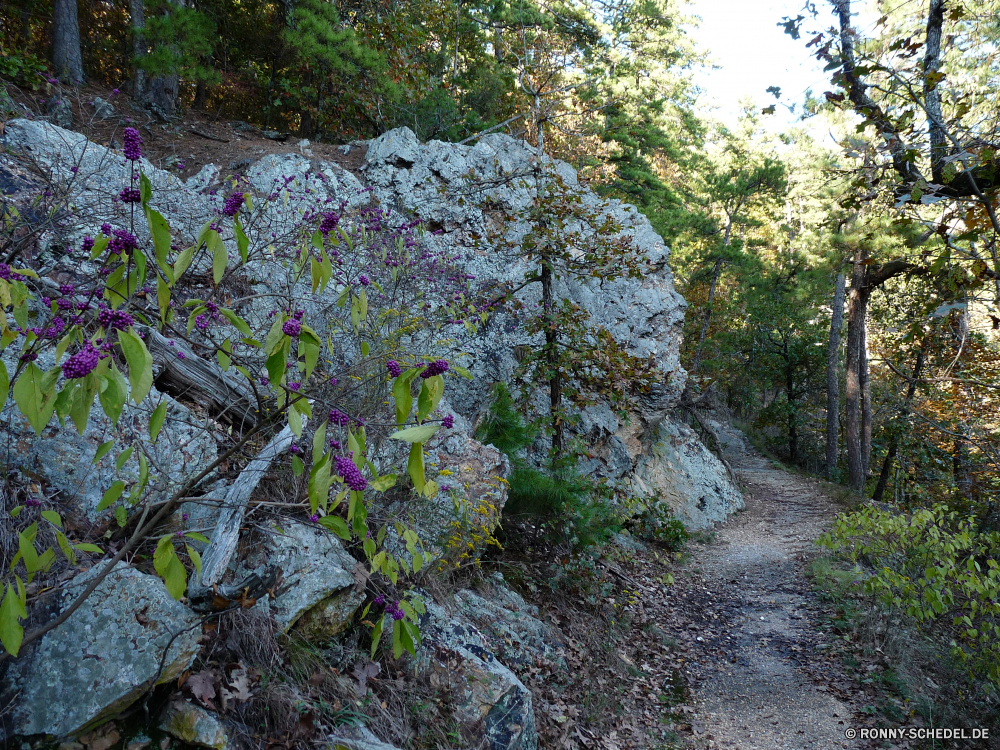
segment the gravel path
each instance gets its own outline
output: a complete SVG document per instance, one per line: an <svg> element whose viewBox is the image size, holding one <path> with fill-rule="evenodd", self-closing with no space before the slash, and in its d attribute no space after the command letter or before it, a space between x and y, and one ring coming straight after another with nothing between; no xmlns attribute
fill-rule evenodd
<svg viewBox="0 0 1000 750"><path fill-rule="evenodd" d="M693 745L698 748L725 748L729 750L797 750L859 747L845 738L845 729L858 725L851 706L832 694L832 684L844 682L837 666L821 656L826 647L821 633L810 623L809 585L804 572L808 561L818 553L813 542L840 508L820 490L818 482L773 468L769 461L745 452L731 457L744 490L748 508L718 528L715 540L708 545L691 545L690 578L682 583L687 601L704 601L704 623L711 637L694 639L693 689L691 698Z"/></svg>

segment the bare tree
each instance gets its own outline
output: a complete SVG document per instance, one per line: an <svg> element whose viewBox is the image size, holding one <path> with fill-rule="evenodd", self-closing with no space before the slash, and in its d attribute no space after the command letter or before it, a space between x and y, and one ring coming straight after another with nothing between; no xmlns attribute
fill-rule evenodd
<svg viewBox="0 0 1000 750"><path fill-rule="evenodd" d="M832 315L828 345L826 374L827 382L827 415L826 476L829 481L833 481L837 471L839 451L839 356L846 289L846 274L841 272L837 276L832 307Z"/></svg>
<svg viewBox="0 0 1000 750"><path fill-rule="evenodd" d="M77 0L55 0L53 10L53 64L56 75L64 84L81 85L84 80L80 37L77 7Z"/></svg>

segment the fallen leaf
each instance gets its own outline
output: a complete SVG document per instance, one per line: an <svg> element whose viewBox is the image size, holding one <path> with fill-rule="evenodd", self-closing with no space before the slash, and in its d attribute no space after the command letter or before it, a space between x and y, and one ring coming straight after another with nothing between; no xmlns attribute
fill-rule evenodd
<svg viewBox="0 0 1000 750"><path fill-rule="evenodd" d="M216 695L215 684L216 680L216 676L213 670L205 670L199 673L191 675L185 682L185 686L190 692L192 696L205 705L211 708L215 708L211 701Z"/></svg>

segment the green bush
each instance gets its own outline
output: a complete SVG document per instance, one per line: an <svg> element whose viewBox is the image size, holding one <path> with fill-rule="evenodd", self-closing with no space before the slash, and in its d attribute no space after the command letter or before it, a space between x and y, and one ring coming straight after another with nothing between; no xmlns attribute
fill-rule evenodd
<svg viewBox="0 0 1000 750"><path fill-rule="evenodd" d="M477 432L477 439L493 445L510 458L512 468L504 514L510 516L530 516L542 523L551 535L569 544L576 551L605 541L621 527L621 522L614 510L608 505L609 493L595 481L579 473L576 466L576 456L568 455L544 468L538 468L529 464L523 455L538 434L539 425L525 421L507 387L501 383L494 387L491 406L486 418Z"/></svg>
<svg viewBox="0 0 1000 750"><path fill-rule="evenodd" d="M671 552L678 551L690 537L682 523L674 517L668 509L659 504L648 504L642 511L631 519L628 524L630 530L633 535L642 540L662 547Z"/></svg>
<svg viewBox="0 0 1000 750"><path fill-rule="evenodd" d="M869 564L874 571L860 584L864 593L908 615L923 630L950 621L950 645L955 656L968 666L970 675L1000 684L1000 566L996 560L1000 547L1000 533L980 531L976 519L959 514L942 504L906 516L871 507L838 516L831 532L822 536L818 543L830 549L839 551L852 561Z"/></svg>

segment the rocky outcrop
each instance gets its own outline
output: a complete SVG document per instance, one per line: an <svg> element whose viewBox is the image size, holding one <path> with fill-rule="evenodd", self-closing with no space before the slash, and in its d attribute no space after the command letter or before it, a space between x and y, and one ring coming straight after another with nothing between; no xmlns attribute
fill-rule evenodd
<svg viewBox="0 0 1000 750"><path fill-rule="evenodd" d="M503 665L491 651L485 638L471 623L459 616L450 615L437 604L427 601L427 613L420 621L422 643L417 651L416 662L422 675L433 686L451 692L455 701L452 718L461 726L473 732L482 741L480 746L488 750L535 750L537 743L531 693L509 668Z"/></svg>
<svg viewBox="0 0 1000 750"><path fill-rule="evenodd" d="M407 128L399 128L367 143L366 162L358 173L296 153L267 156L242 172L243 185L260 197L261 229L248 229L252 242L278 236L306 214L330 205L358 206L369 200L369 190L394 222L417 215L431 231L423 239L432 251L444 250L467 274L485 285L521 282L527 269L523 261L491 245L504 217L505 245L513 245L528 228L515 215L531 203L538 154L524 142L499 134L486 135L472 147L433 141L422 145ZM584 191L583 202L612 216L656 268L641 279L562 285L557 292L583 306L595 324L607 329L636 356L653 356L663 376L659 385L643 399L625 427L605 405L584 410L577 429L587 437L590 457L584 463L586 471L615 481L632 493L664 487L666 500L689 526L702 527L722 518L736 506L737 488L713 460L675 481L669 479L671 455L658 449L661 425L667 424L687 378L678 358L685 304L673 287L668 250L649 223L634 207ZM118 186L128 184L131 166L117 153L87 141L83 136L38 121L10 120L0 143L20 158L29 158L66 184L72 198L72 214L65 218L63 232L45 237L47 251L40 258L49 273L67 260L86 270L90 259L73 255L76 239L107 221L122 223L128 207L110 200ZM492 383L509 380L516 366L515 347L532 345L516 313L495 315L475 332L456 332L449 355L468 367L474 379L448 384L453 409L474 424L487 407ZM191 242L202 226L220 212L226 191L218 169L209 165L185 182L143 160L142 167L153 185L153 203L169 220L179 242ZM270 292L295 286L289 267L261 260L246 269L250 300L240 312L255 328L265 325L271 310ZM309 301L307 315L325 339L325 325L339 315L333 291ZM541 157L567 185L578 186L576 174L568 164ZM531 284L517 295L528 307L537 300ZM149 236L142 222L136 222L140 241ZM663 428L674 437L685 429L676 425ZM69 257L56 253L68 245ZM698 451L684 450L693 461Z"/></svg>
<svg viewBox="0 0 1000 750"><path fill-rule="evenodd" d="M170 702L162 712L159 725L160 729L190 745L218 750L224 750L229 744L229 738L225 727L216 715L189 702L179 700Z"/></svg>
<svg viewBox="0 0 1000 750"><path fill-rule="evenodd" d="M665 419L659 426L651 446L638 459L634 474L636 487L642 495L669 506L676 517L692 530L709 528L713 523L724 521L728 515L744 507L743 497L729 475L726 467L701 443L693 429L681 423Z"/></svg>
<svg viewBox="0 0 1000 750"><path fill-rule="evenodd" d="M185 607L168 596L161 580L120 564L103 580L92 595L60 626L46 634L34 648L13 662L5 679L3 706L12 700L12 711L0 721L0 735L47 735L58 738L75 735L130 706L152 686L173 681L191 664L197 652L200 634L199 619ZM72 581L62 596L64 607L102 566L98 566Z"/></svg>

